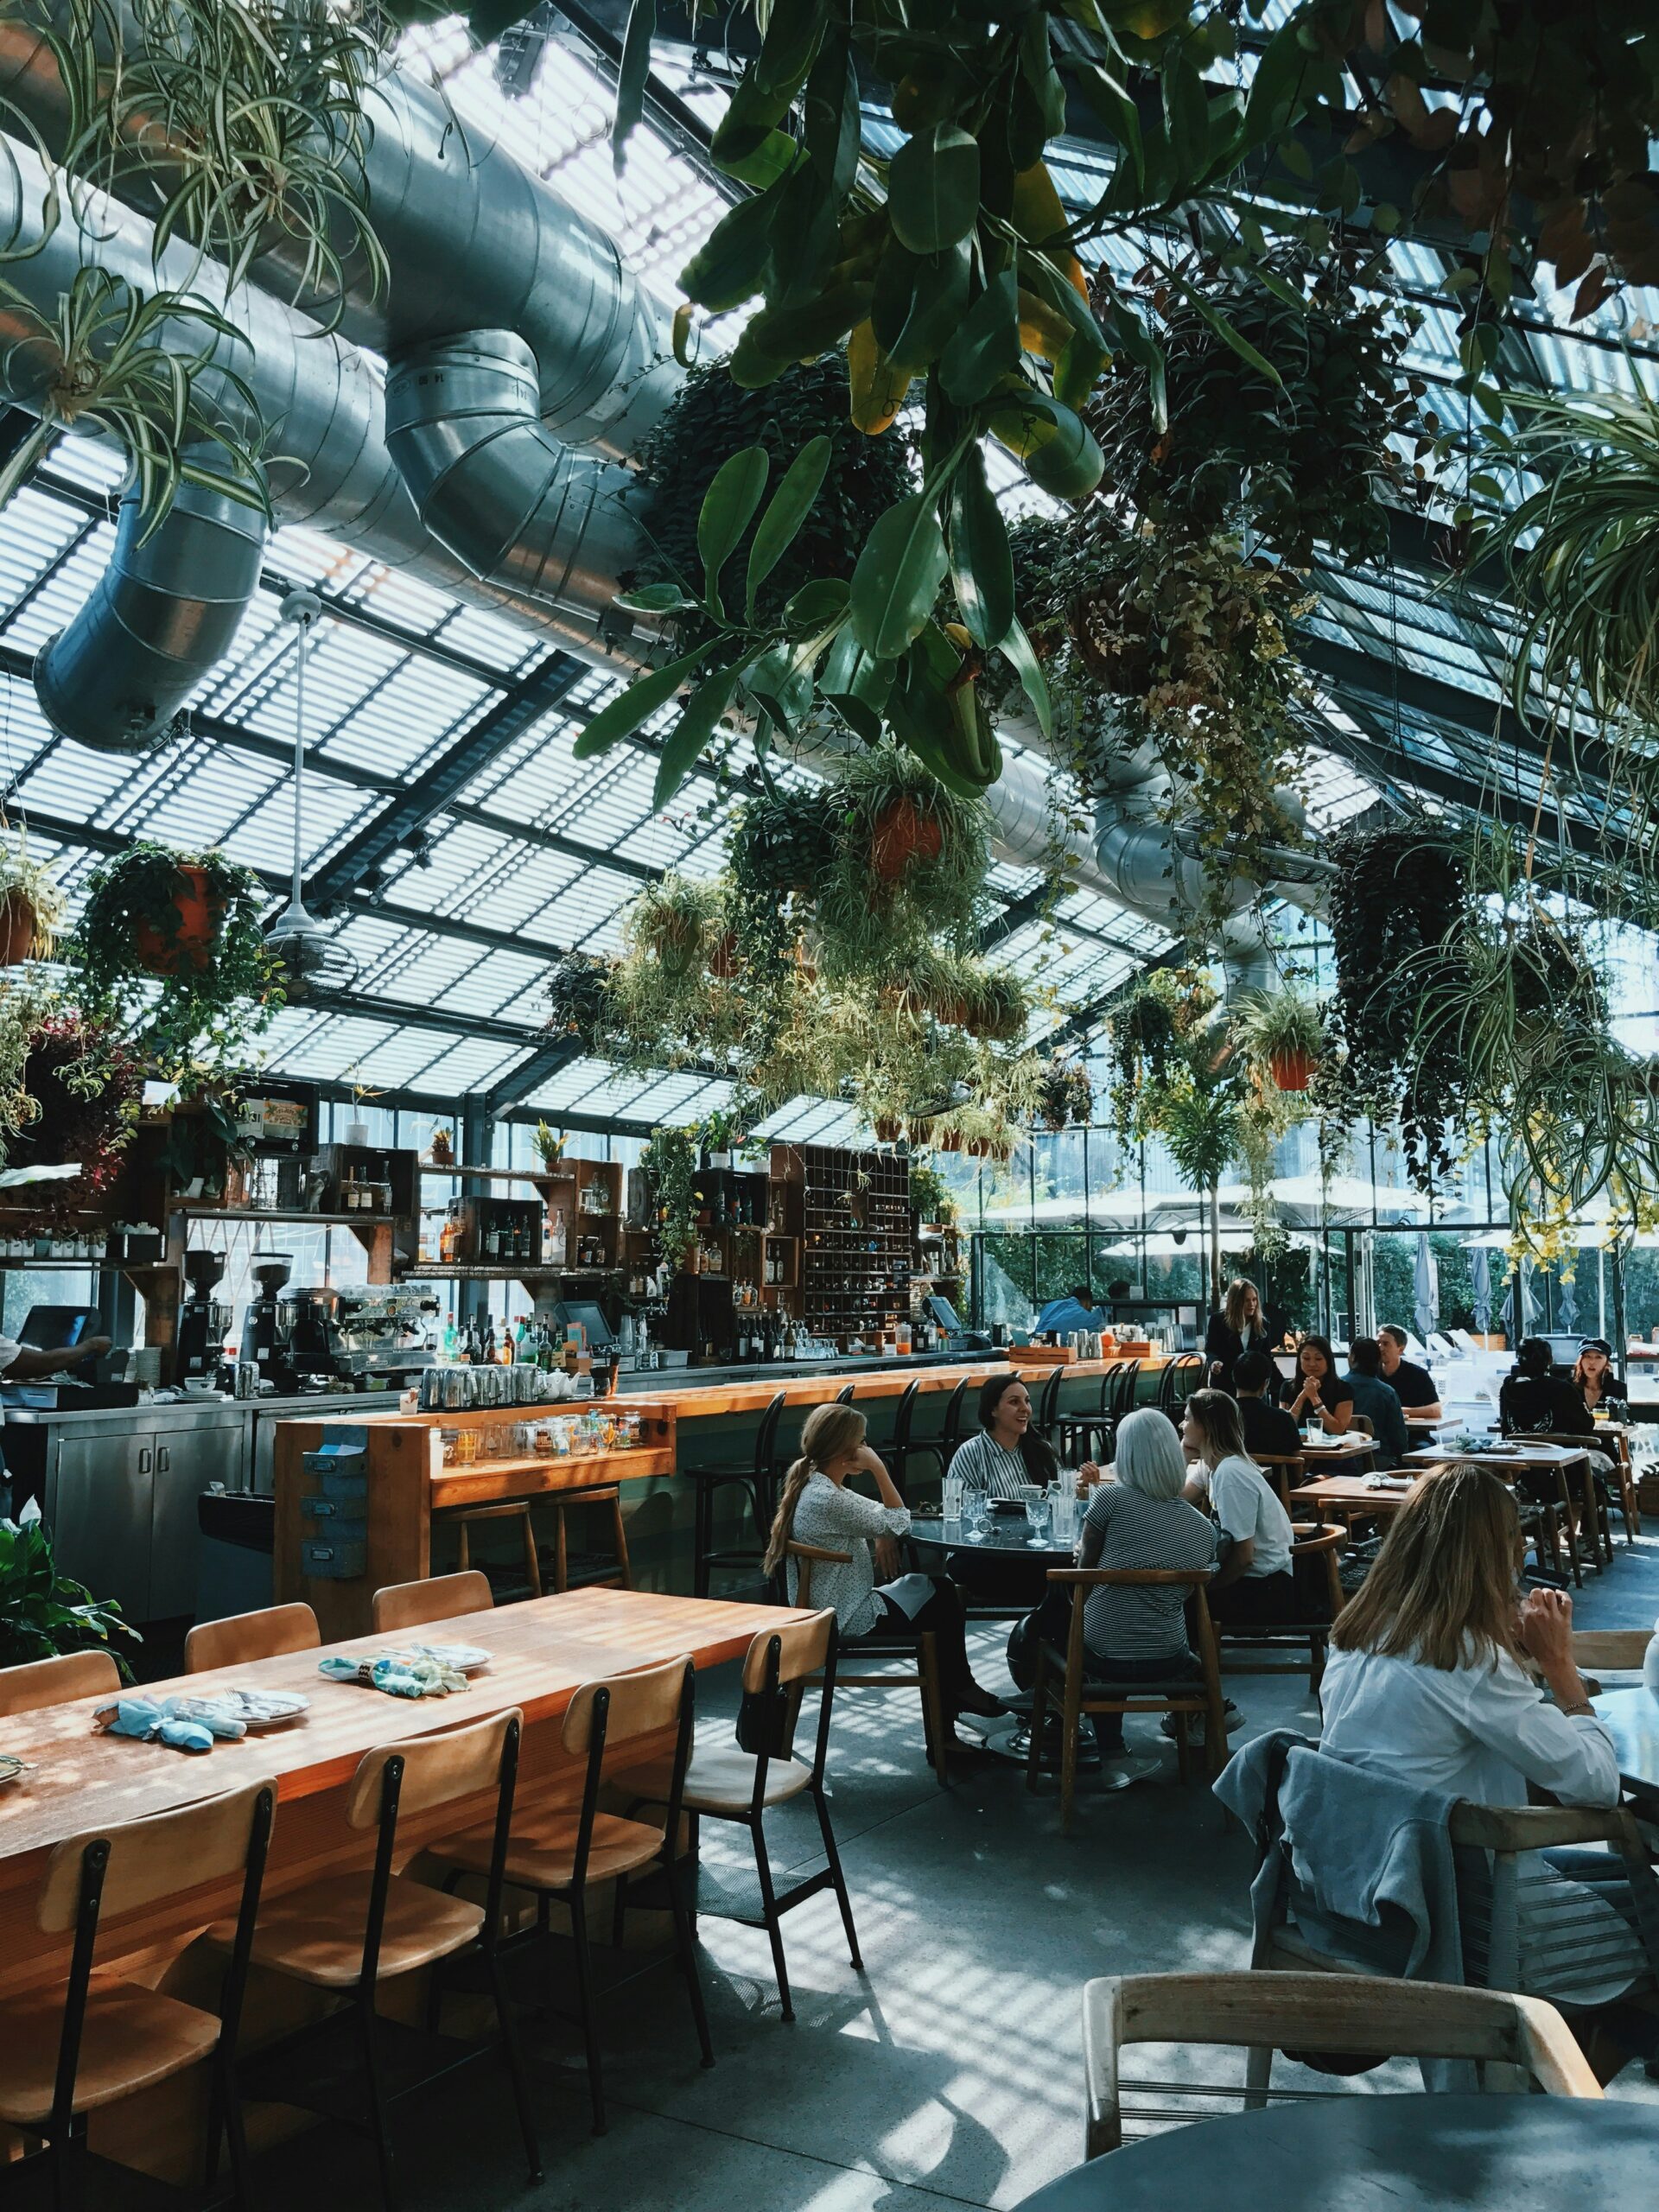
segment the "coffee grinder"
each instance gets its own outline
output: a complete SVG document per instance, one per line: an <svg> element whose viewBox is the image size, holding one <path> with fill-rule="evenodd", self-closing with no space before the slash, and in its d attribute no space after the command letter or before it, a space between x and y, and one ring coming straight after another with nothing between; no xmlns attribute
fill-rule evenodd
<svg viewBox="0 0 1659 2212"><path fill-rule="evenodd" d="M234 1319L232 1306L213 1298L212 1294L224 1274L226 1262L224 1254L199 1248L186 1252L182 1264L191 1293L179 1311L176 1336L176 1380L216 1376L224 1361L224 1343Z"/></svg>
<svg viewBox="0 0 1659 2212"><path fill-rule="evenodd" d="M245 1308L239 1361L255 1365L262 1380L270 1382L279 1392L292 1389L294 1378L289 1356L291 1310L280 1301L278 1294L291 1277L292 1255L268 1253L256 1256L250 1269L261 1293Z"/></svg>

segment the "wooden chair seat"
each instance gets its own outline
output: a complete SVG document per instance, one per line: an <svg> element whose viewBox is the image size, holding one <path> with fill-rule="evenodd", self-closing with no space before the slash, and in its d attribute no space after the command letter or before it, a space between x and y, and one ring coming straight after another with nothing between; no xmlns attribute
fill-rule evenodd
<svg viewBox="0 0 1659 2212"><path fill-rule="evenodd" d="M207 2057L219 2042L220 2025L218 2017L135 1984L119 1981L95 1985L89 1994L75 2082L75 2102L78 2112L100 2107L158 2083ZM0 2013L0 2120L26 2129L49 2120L53 2108L63 2007L59 1994L48 1993L12 2000Z"/></svg>
<svg viewBox="0 0 1659 2212"><path fill-rule="evenodd" d="M575 1880L581 1819L578 1811L537 1815L523 1827L515 1826L510 1836L505 1868L507 1883L533 1890L561 1890ZM588 1880L601 1880L632 1872L658 1858L663 1847L662 1829L639 1821L601 1812L594 1815L588 1868ZM467 1872L486 1873L493 1845L493 1827L486 1824L430 1847L436 1857Z"/></svg>
<svg viewBox="0 0 1659 2212"><path fill-rule="evenodd" d="M738 1749L698 1745L694 1750L686 1778L683 1800L683 1809L717 1816L744 1812L754 1803L757 1759ZM811 1765L791 1758L769 1759L761 1802L766 1808L793 1799L811 1786ZM669 1777L669 1764L664 1762L632 1770L617 1778L621 1786L636 1790L642 1802L662 1802Z"/></svg>
<svg viewBox="0 0 1659 2212"><path fill-rule="evenodd" d="M262 1910L253 1941L253 1963L318 1986L354 1988L362 1977L365 1933L373 1881L372 1872L342 1874L327 1884L308 1886L273 1900ZM394 1978L448 1956L477 1939L484 1920L483 1908L405 1877L394 1877L389 1885L378 1961L378 1979ZM235 1929L229 1921L211 1926L207 1939L219 1948L228 1948Z"/></svg>

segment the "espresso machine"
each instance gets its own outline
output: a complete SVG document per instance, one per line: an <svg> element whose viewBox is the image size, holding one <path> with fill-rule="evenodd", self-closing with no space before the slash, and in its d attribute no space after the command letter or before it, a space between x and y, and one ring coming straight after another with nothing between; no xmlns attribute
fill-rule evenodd
<svg viewBox="0 0 1659 2212"><path fill-rule="evenodd" d="M249 1303L245 1314L239 1360L256 1368L262 1382L270 1382L280 1395L292 1390L296 1377L288 1356L292 1311L278 1296L291 1274L292 1255L269 1253L257 1255L250 1268L260 1294Z"/></svg>
<svg viewBox="0 0 1659 2212"><path fill-rule="evenodd" d="M216 1377L224 1362L224 1345L234 1319L231 1306L211 1295L225 1273L226 1255L203 1248L186 1251L182 1266L191 1292L179 1311L176 1332L176 1379L181 1382L193 1377Z"/></svg>

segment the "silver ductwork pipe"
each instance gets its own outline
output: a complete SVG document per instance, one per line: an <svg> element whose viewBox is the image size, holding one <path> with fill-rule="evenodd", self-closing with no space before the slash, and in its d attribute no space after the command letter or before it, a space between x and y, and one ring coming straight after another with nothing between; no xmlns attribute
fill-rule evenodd
<svg viewBox="0 0 1659 2212"><path fill-rule="evenodd" d="M340 335L383 353L467 329L507 327L523 337L540 367L542 418L569 445L621 458L632 454L675 392L683 373L672 358L661 312L604 231L571 208L503 147L481 138L456 113L440 90L392 67L365 100L365 169L369 219L390 264L390 283L377 298L360 254L353 265L348 230L340 237L348 274L343 302L307 286L301 250L278 240L251 264L254 282L264 291L328 321L338 305ZM65 92L51 48L29 22L0 20L0 99L28 120L53 153L62 153L67 129ZM121 188L143 215L154 212L155 180L137 171ZM77 29L63 0L43 0L55 30L72 37ZM129 12L119 19L130 50L143 36Z"/></svg>

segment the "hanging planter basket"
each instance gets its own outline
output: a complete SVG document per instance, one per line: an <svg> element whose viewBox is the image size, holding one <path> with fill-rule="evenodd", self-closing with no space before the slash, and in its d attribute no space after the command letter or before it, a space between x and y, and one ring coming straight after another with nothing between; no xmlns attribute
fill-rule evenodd
<svg viewBox="0 0 1659 2212"><path fill-rule="evenodd" d="M709 972L717 981L731 981L736 973L737 947L735 932L730 929L721 933L712 948L709 957Z"/></svg>
<svg viewBox="0 0 1659 2212"><path fill-rule="evenodd" d="M875 1119L873 1125L877 1142L894 1144L899 1141L903 1133L903 1123L898 1117L882 1116Z"/></svg>
<svg viewBox="0 0 1659 2212"><path fill-rule="evenodd" d="M961 1152L963 1148L963 1140L960 1132L955 1128L945 1127L935 1130L932 1138L933 1147L941 1152L953 1154Z"/></svg>
<svg viewBox="0 0 1659 2212"><path fill-rule="evenodd" d="M1314 1055L1298 1049L1286 1048L1271 1052L1268 1058L1269 1071L1277 1088L1282 1092L1303 1092L1308 1089L1317 1065Z"/></svg>
<svg viewBox="0 0 1659 2212"><path fill-rule="evenodd" d="M0 904L0 966L16 966L36 957L41 934L40 919L33 902L21 889L13 888Z"/></svg>
<svg viewBox="0 0 1659 2212"><path fill-rule="evenodd" d="M874 873L880 880L892 884L901 880L916 863L937 861L943 849L944 829L937 815L919 810L909 797L901 797L883 809L874 820L869 855Z"/></svg>
<svg viewBox="0 0 1659 2212"><path fill-rule="evenodd" d="M181 863L176 870L177 883L171 902L180 918L176 932L170 935L152 921L137 921L133 929L133 949L136 964L143 972L160 976L174 976L188 966L199 971L207 968L217 941L224 910L222 903L210 897L207 869L194 863Z"/></svg>

